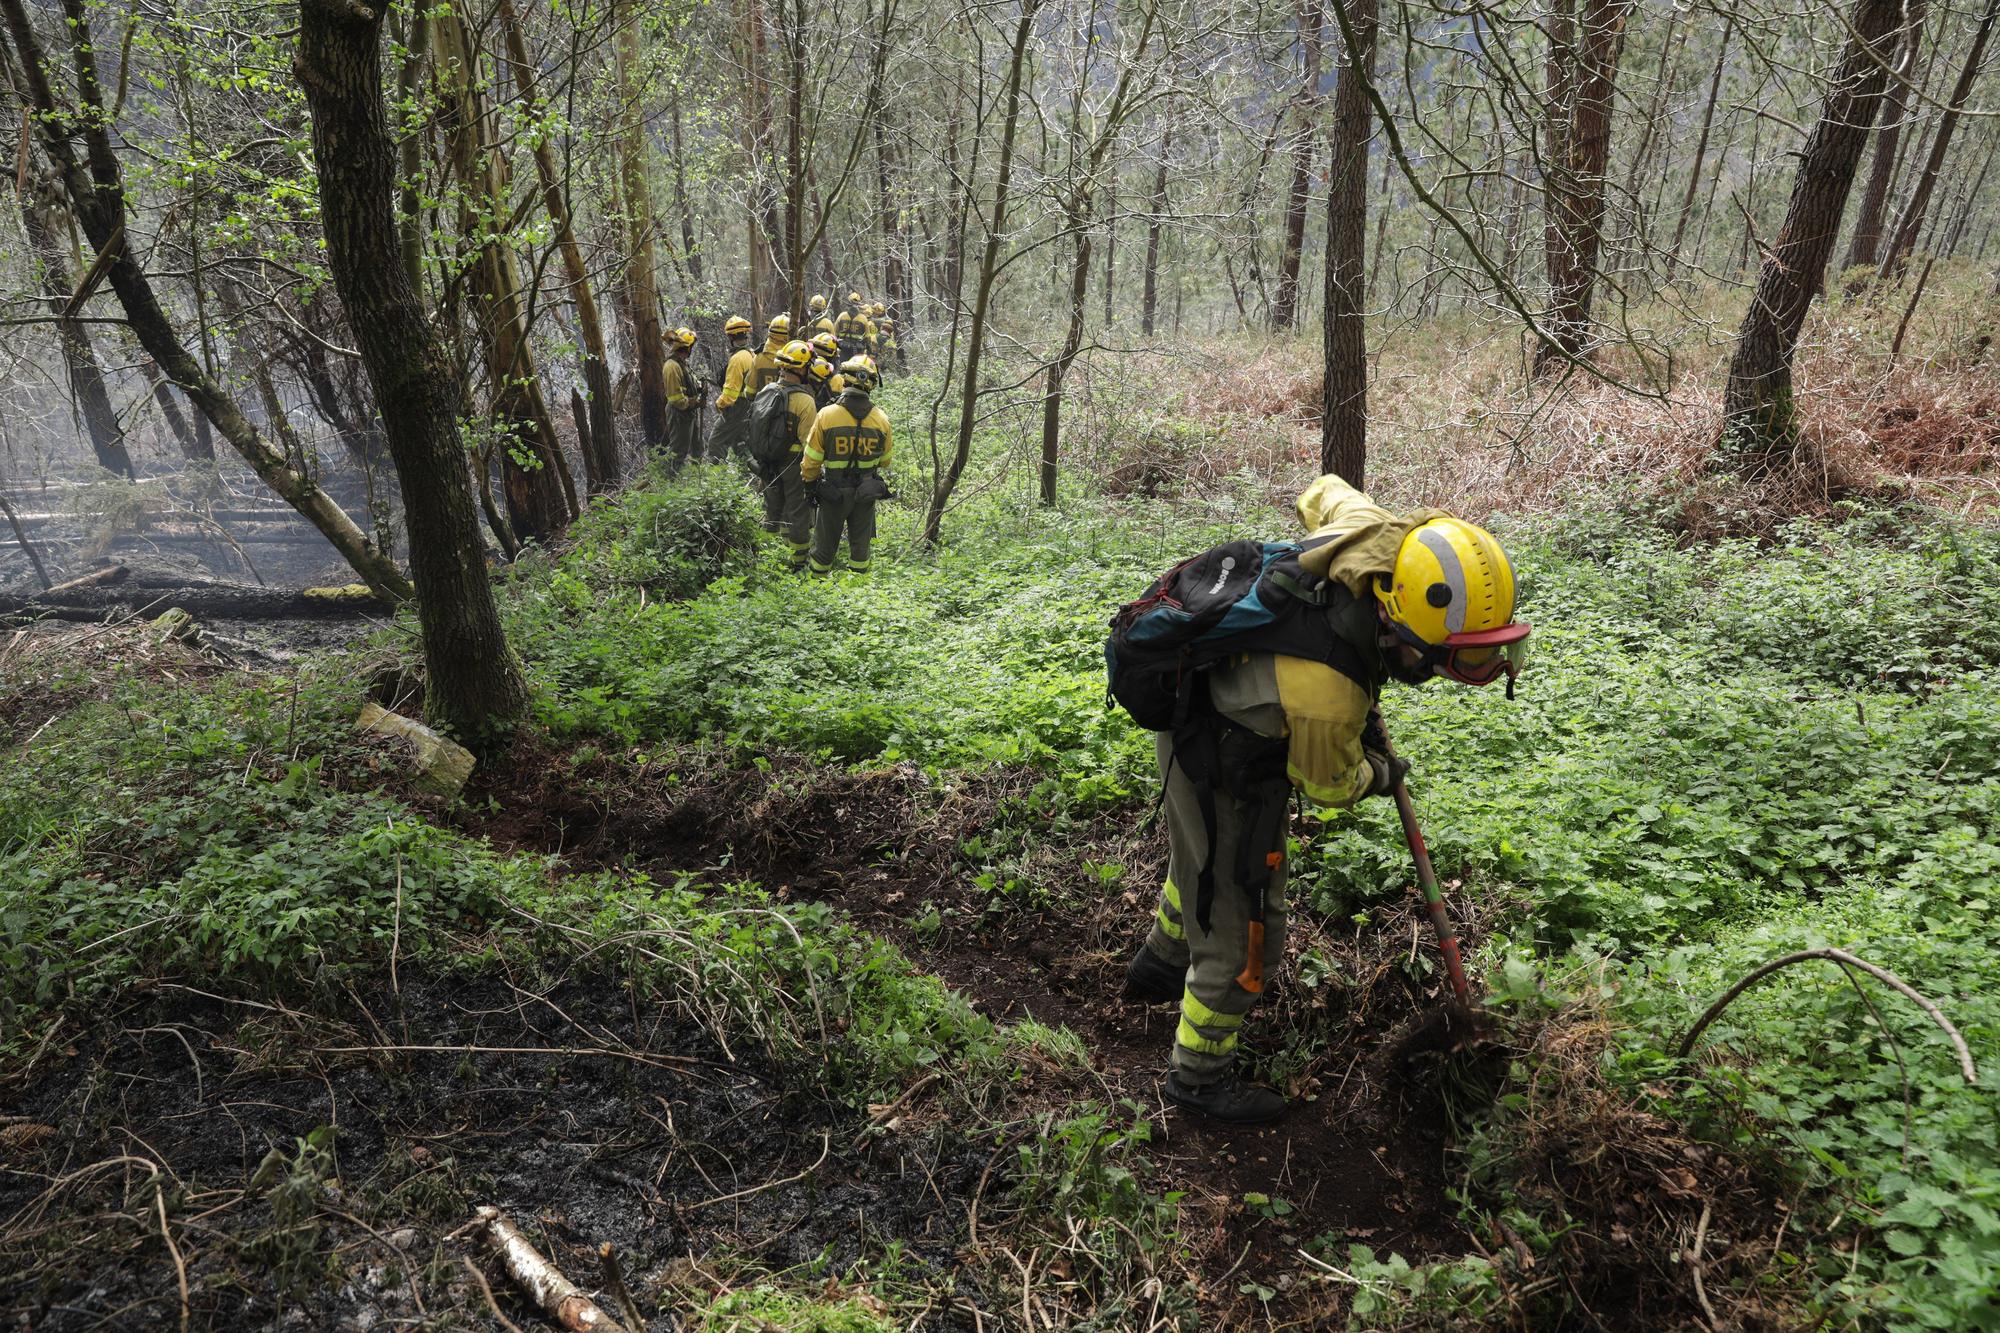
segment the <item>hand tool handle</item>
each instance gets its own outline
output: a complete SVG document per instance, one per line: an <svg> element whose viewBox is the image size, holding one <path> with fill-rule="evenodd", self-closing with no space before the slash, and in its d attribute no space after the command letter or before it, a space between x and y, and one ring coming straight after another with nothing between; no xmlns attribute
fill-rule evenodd
<svg viewBox="0 0 2000 1333"><path fill-rule="evenodd" d="M1455 997L1463 1004L1471 1004L1470 990L1462 966L1456 934L1446 909L1437 879L1409 792L1403 780L1398 776L1393 789L1393 795L1427 908ZM1394 764L1397 757L1385 731L1383 737L1384 755Z"/></svg>

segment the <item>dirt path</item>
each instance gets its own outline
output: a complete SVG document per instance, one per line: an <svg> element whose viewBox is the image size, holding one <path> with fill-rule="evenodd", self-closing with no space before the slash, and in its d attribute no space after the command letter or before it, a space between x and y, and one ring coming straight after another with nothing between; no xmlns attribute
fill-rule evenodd
<svg viewBox="0 0 2000 1333"><path fill-rule="evenodd" d="M474 793L499 805L468 824L504 846L559 851L577 867L632 866L666 879L681 871L755 879L781 898L831 903L957 989L996 1021L1029 1018L1075 1031L1087 1044L1108 1100L1130 1099L1166 1128L1150 1190L1180 1192L1190 1238L1204 1253L1210 1300L1242 1309L1247 1284L1286 1292L1305 1267L1297 1248L1321 1236L1416 1257L1468 1250L1447 1195L1445 1120L1434 1093L1375 1074L1380 1043L1412 1005L1371 996L1358 1023L1328 1023L1302 1096L1280 1125L1253 1130L1219 1127L1163 1106L1156 1091L1174 1031L1174 1010L1118 1000L1125 961L1150 915L1162 834L1140 840L1131 811L1119 811L1096 828L1069 827L1050 817L1048 842L1031 859L1028 876L1055 901L1096 901L1098 908L1075 918L1024 904L995 910L960 847L1003 822L1037 818L1023 803L1033 779L1000 773L956 791L937 791L915 770L855 774L775 760L768 771L696 758L667 781L665 772L628 771L598 757L573 765L564 755L519 756L510 783ZM1124 888L1104 892L1085 863L1128 866ZM1309 1002L1279 980L1268 1007L1304 1008ZM1292 1211L1276 1218L1244 1201L1252 1193L1284 1201Z"/></svg>

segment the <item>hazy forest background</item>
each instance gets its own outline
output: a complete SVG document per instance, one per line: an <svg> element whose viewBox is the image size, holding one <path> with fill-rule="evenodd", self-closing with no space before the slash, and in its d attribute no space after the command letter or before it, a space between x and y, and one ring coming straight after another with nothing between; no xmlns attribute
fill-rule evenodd
<svg viewBox="0 0 2000 1333"><path fill-rule="evenodd" d="M583 1328L750 1330L1305 1328L2000 1329L2000 536L1993 523L2000 441L2000 96L1987 69L2000 0L1534 0L1521 4L719 0L715 3L0 0L0 1206L0 1314L26 1328ZM1398 825L1383 801L1294 820L1289 958L1245 1038L1249 1069L1294 1100L1276 1129L1224 1131L1167 1114L1155 1092L1173 1021L1117 996L1163 869L1152 743L1103 700L1105 618L1173 562L1229 537L1293 535L1292 496L1321 471L1492 526L1517 557L1536 652L1517 699L1434 686L1383 701L1497 1033L1477 1049L1389 1061L1390 1036L1444 991ZM902 348L877 396L898 438L873 574L788 575L738 460L668 467L664 332L695 329L694 371L716 381L730 315L766 322L853 291L888 308ZM1696 1021L1734 982L1781 958L1707 1027Z"/></svg>

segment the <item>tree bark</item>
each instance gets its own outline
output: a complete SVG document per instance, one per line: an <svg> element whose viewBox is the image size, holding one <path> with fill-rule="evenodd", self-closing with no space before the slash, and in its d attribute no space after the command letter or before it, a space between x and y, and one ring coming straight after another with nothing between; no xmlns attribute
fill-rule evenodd
<svg viewBox="0 0 2000 1333"><path fill-rule="evenodd" d="M1163 132L1155 178L1149 204L1146 251L1142 279L1141 334L1149 338L1154 334L1157 314L1158 275L1163 219L1167 204L1168 165L1172 139L1172 126Z"/></svg>
<svg viewBox="0 0 2000 1333"><path fill-rule="evenodd" d="M617 27L614 64L620 115L625 119L619 134L619 166L626 211L630 252L624 291L631 321L640 404L640 429L643 447L654 454L665 445L669 417L656 272L656 253L643 110L632 82L641 59L638 7L628 1L616 11L614 21Z"/></svg>
<svg viewBox="0 0 2000 1333"><path fill-rule="evenodd" d="M1902 0L1855 0L1844 57L1822 104L1821 114L1803 150L1783 226L1765 255L1731 362L1725 396L1725 440L1736 467L1750 477L1761 476L1792 461L1799 441L1792 387L1792 360L1810 302L1823 289L1825 272L1863 150L1881 102L1886 69L1894 53L1890 41L1902 17Z"/></svg>
<svg viewBox="0 0 2000 1333"><path fill-rule="evenodd" d="M1724 73L1734 27L1734 8L1727 14L1712 73L1692 165L1690 168L1672 243L1669 248L1669 279L1681 260L1681 249L1709 145L1720 85Z"/></svg>
<svg viewBox="0 0 2000 1333"><path fill-rule="evenodd" d="M1551 99L1546 161L1552 169L1547 184L1545 254L1551 297L1548 338L1537 347L1533 370L1538 377L1585 354L1590 340L1592 299L1601 247L1613 96L1631 0L1581 0L1580 13L1572 13L1569 0L1561 0L1549 39Z"/></svg>
<svg viewBox="0 0 2000 1333"><path fill-rule="evenodd" d="M1347 25L1354 33L1356 48L1345 53L1335 97L1328 189L1323 339L1325 366L1322 400L1321 472L1339 474L1357 489L1365 487L1367 403L1365 235L1366 231L1366 171L1372 124L1371 107L1365 86L1372 78L1379 10L1377 0L1333 0L1349 6Z"/></svg>
<svg viewBox="0 0 2000 1333"><path fill-rule="evenodd" d="M462 739L490 743L526 710L526 689L505 641L490 586L456 427L461 390L399 258L395 209L395 149L389 137L379 72L380 12L346 0L300 0L301 27L295 71L312 110L312 140L319 176L328 260L378 402L401 481L427 666L426 714Z"/></svg>
<svg viewBox="0 0 2000 1333"><path fill-rule="evenodd" d="M980 394L979 378L993 287L999 268L1000 250L1006 238L1007 215L1028 41L1042 0L1020 0L1019 20L1011 48L1002 135L993 201L989 215L969 331L959 419L953 457L942 475L936 478L918 544L931 548L939 539L944 511L969 459Z"/></svg>
<svg viewBox="0 0 2000 1333"><path fill-rule="evenodd" d="M1067 372L1078 356L1083 337L1092 245L1087 217L1072 214L1065 219L1065 226L1074 230L1074 258L1070 281L1067 329L1061 350L1046 372L1039 478L1039 498L1042 505L1052 506L1056 503L1060 446L1060 418Z"/></svg>
<svg viewBox="0 0 2000 1333"><path fill-rule="evenodd" d="M290 468L177 336L146 274L123 239L126 221L122 172L112 144L90 34L87 0L62 0L83 115L71 116L59 106L45 73L50 67L21 0L0 0L0 11L15 47L29 103L35 112L44 148L70 201L71 214L100 255L117 240L107 275L133 332L148 355L175 381L267 485L309 519L370 587L389 600L403 601L414 594L410 581L334 501L308 479ZM79 160L74 145L80 136L85 156Z"/></svg>
<svg viewBox="0 0 2000 1333"><path fill-rule="evenodd" d="M55 324L57 340L64 361L73 404L99 467L130 478L135 475L121 425L110 401L89 329L69 307L73 286L65 264L65 247L61 244L60 188L33 163L24 157L18 195L24 229L40 263L42 284Z"/></svg>
<svg viewBox="0 0 2000 1333"><path fill-rule="evenodd" d="M554 224L583 349L581 370L588 395L588 432L579 435L579 447L586 461L587 484L592 495L615 489L620 480L620 464L612 404L607 348L600 316L553 151L545 136L536 138L534 155L546 210ZM499 0L498 13L517 87L532 116L539 118L542 103L522 32L510 0Z"/></svg>
<svg viewBox="0 0 2000 1333"><path fill-rule="evenodd" d="M1294 101L1296 120L1292 150L1293 168L1287 199L1284 247L1281 254L1279 276L1271 311L1271 327L1278 332L1293 329L1297 326L1300 276L1312 168L1318 136L1316 126L1322 49L1321 32L1323 21L1318 0L1298 0L1297 27L1304 63L1304 79Z"/></svg>
<svg viewBox="0 0 2000 1333"><path fill-rule="evenodd" d="M1876 264L1883 236L1884 216L1904 130L1910 119L1910 80L1914 77L1924 26L1927 0L1910 0L1907 22L1902 33L1895 78L1888 88L1882 122L1877 132L1869 177L1865 186L1844 268Z"/></svg>
<svg viewBox="0 0 2000 1333"><path fill-rule="evenodd" d="M2000 10L2000 0L1988 0L1961 71L1934 133L1926 160L1884 253L1879 272L1883 277L1900 270L1921 232L1928 205L1957 126L1982 64L1984 52Z"/></svg>

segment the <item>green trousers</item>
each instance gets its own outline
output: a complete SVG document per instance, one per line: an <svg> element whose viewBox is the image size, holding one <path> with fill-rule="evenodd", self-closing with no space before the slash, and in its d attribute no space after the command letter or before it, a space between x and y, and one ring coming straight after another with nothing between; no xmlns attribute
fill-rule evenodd
<svg viewBox="0 0 2000 1333"><path fill-rule="evenodd" d="M711 462L726 462L732 452L741 452L747 439L751 401L745 398L726 408L717 408L716 421L709 438L707 455Z"/></svg>
<svg viewBox="0 0 2000 1333"><path fill-rule="evenodd" d="M1186 968L1185 991L1170 1065L1185 1083L1198 1086L1224 1077L1233 1065L1239 1029L1260 995L1240 983L1250 955L1253 888L1242 881L1241 842L1249 823L1250 806L1218 785L1215 794L1216 851L1210 928L1204 932L1196 915L1196 890L1207 849L1207 836L1194 787L1178 763L1173 763L1170 737L1160 732L1156 747L1166 786L1164 807L1169 839L1168 874L1146 947L1165 961ZM1267 870L1261 972L1268 983L1282 959L1287 917L1283 860Z"/></svg>
<svg viewBox="0 0 2000 1333"><path fill-rule="evenodd" d="M665 451L670 467L677 471L691 461L698 461L700 456L699 420L700 411L699 407L686 410L670 408Z"/></svg>
<svg viewBox="0 0 2000 1333"><path fill-rule="evenodd" d="M812 528L813 511L806 498L800 475L800 458L795 454L778 476L761 485L764 514L763 526L766 531L782 534L786 543L788 564L795 570L805 567Z"/></svg>
<svg viewBox="0 0 2000 1333"><path fill-rule="evenodd" d="M815 514L810 566L815 573L831 573L844 531L847 539L849 570L864 574L870 569L872 544L876 529L876 500L857 498L855 486L822 479L818 489L818 505Z"/></svg>

